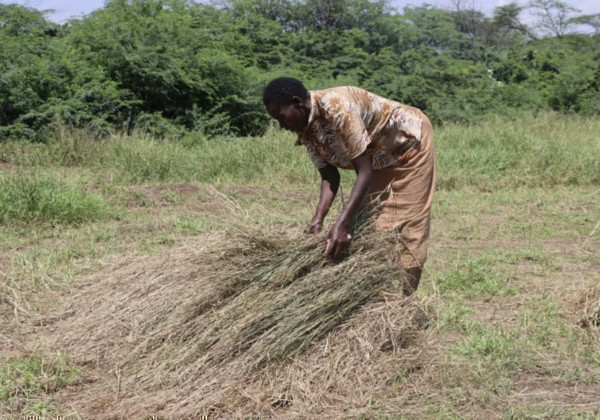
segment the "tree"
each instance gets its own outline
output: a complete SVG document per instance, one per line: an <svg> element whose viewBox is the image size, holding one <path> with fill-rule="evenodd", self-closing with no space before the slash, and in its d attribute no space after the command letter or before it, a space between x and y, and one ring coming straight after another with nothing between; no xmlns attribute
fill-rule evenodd
<svg viewBox="0 0 600 420"><path fill-rule="evenodd" d="M476 10L473 3L470 3L466 0L452 0L454 7L452 13L456 26L459 31L469 35L472 38L478 38L481 34L486 19L484 14L480 11Z"/></svg>
<svg viewBox="0 0 600 420"><path fill-rule="evenodd" d="M589 26L593 29L595 34L600 34L600 12L599 14L583 15L578 16L572 19L574 24L579 25Z"/></svg>
<svg viewBox="0 0 600 420"><path fill-rule="evenodd" d="M75 50L80 51L91 65L103 68L110 79L129 92L139 101L139 105L132 110L134 123L167 126L171 123L187 129L212 131L226 127L222 115L230 115L229 121L237 121L229 128L243 135L257 128L242 117L247 112L252 113L248 91L243 89L248 82L248 74L239 58L230 53L232 44L236 43L232 27L220 26L231 23L226 19L208 20L216 11L209 6L196 6L184 0L108 0L104 9L96 11L87 19L74 23L68 42ZM203 9L209 15L202 19Z"/></svg>
<svg viewBox="0 0 600 420"><path fill-rule="evenodd" d="M532 0L527 6L533 10L533 14L539 19L536 26L544 34L550 34L560 38L574 28L575 24L573 13L580 11L559 0Z"/></svg>
<svg viewBox="0 0 600 420"><path fill-rule="evenodd" d="M515 37L518 39L524 39L530 36L530 32L528 27L520 21L519 16L523 11L524 7L520 6L516 3L510 3L503 6L499 6L494 9L491 25L492 29L492 33L489 36L494 37L487 42L494 44L500 43L507 44L511 44Z"/></svg>
<svg viewBox="0 0 600 420"><path fill-rule="evenodd" d="M0 4L0 32L5 35L10 36L27 35L25 34L41 35L45 34L52 35L56 33L58 25L48 21L44 17L44 13L34 9L16 4Z"/></svg>
<svg viewBox="0 0 600 420"><path fill-rule="evenodd" d="M473 121L488 113L501 113L520 108L548 108L569 112L600 113L600 46L597 35L586 34L563 36L576 24L585 24L599 31L599 15L573 16L574 10L557 0L532 0L548 36L537 40L519 18L524 8L513 3L496 8L492 17L487 17L463 0L454 0L455 10L432 7L406 7L402 14L391 12L389 0L221 0L210 5L188 0L107 0L104 8L61 26L46 21L42 12L16 5L0 5L0 138L8 136L27 137L41 140L58 124L86 129L99 136L115 130L142 129L161 137L197 130L212 133L258 134L266 127L267 117L261 102L264 85L272 78L284 75L301 78L311 90L340 85L359 85L377 93L422 108L436 121Z"/></svg>

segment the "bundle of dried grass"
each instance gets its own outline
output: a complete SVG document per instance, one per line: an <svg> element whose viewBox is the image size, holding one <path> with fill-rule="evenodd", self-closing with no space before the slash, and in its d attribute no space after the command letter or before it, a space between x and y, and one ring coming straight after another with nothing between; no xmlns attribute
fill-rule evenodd
<svg viewBox="0 0 600 420"><path fill-rule="evenodd" d="M382 234L364 226L355 232L349 254L337 263L323 258L323 238L310 240L262 231L240 231L206 237L183 248L171 251L160 259L147 257L119 265L112 270L92 277L80 293L72 297L69 310L56 317L52 326L56 336L54 347L65 349L78 361L99 367L99 378L107 371L114 373L116 383L87 395L80 394L81 406L106 413L106 402L113 396L110 405L117 413L140 414L198 415L208 410L220 413L273 412L273 389L283 384L270 380L261 383L261 372L269 377L286 366L293 370L309 348L314 350L325 338L339 348L335 357L348 357L343 378L353 364L360 366L359 359L377 360L371 353L394 355L413 336L423 312L418 304L406 305L401 295L404 273L391 258L390 234ZM391 322L389 312L376 322L366 317L361 321L359 309L367 302L377 306L385 289L400 291L393 309L404 320ZM287 394L296 392L297 405L315 398L300 395L286 384ZM321 356L331 357L329 351L321 349ZM330 380L336 372L323 373ZM372 333L356 333L364 328ZM291 403L275 405L290 408ZM379 325L375 332L370 325ZM185 398L175 398L182 392Z"/></svg>
<svg viewBox="0 0 600 420"><path fill-rule="evenodd" d="M194 352L185 351L180 358L171 360L178 365L188 365L202 353L207 352L208 363L219 363L228 358L242 358L246 369L251 370L270 359L293 355L315 340L322 337L362 304L392 283L401 284L403 272L387 258L380 233L358 235L351 257L337 263L331 263L322 257L323 248L320 242L313 242L306 245L291 247L273 243L263 236L260 247L254 246L254 252L239 266L222 267L221 273L230 285L227 301L217 302L218 309L200 322L197 316L192 321L193 336L179 337L195 348ZM191 302L191 307L196 307L197 303Z"/></svg>

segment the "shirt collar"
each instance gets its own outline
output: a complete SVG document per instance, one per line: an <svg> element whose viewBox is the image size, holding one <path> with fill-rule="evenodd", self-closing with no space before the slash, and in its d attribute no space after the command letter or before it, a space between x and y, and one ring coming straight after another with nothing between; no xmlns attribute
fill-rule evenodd
<svg viewBox="0 0 600 420"><path fill-rule="evenodd" d="M306 144L306 136L309 130L309 128L315 119L317 115L318 111L316 104L316 100L313 91L309 91L310 98L311 104L311 109L310 111L307 125L303 133L298 135L295 145L297 146L301 145Z"/></svg>

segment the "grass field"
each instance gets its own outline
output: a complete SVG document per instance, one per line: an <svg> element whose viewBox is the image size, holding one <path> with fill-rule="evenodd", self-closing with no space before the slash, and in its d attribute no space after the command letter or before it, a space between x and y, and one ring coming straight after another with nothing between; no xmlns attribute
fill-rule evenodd
<svg viewBox="0 0 600 420"><path fill-rule="evenodd" d="M545 114L514 121L496 120L473 126L446 126L436 129L438 184L434 205L430 255L420 288L412 302L426 311L429 321L406 346L395 350L404 363L393 364L390 381L351 402L336 399L327 388L318 391L327 396L310 416L376 419L427 418L600 418L600 119ZM318 195L317 173L291 135L272 129L262 138L211 138L195 135L176 142L158 141L138 135L93 141L81 133L60 132L50 144L0 143L0 313L3 320L0 335L0 419L31 415L107 418L125 410L136 418L154 415L170 418L175 402L190 390L177 388L176 382L158 390L152 402L127 400L126 375L152 375L152 371L131 373L125 368L82 359L72 347L55 347L56 337L78 332L58 329L54 316L80 304L93 283L112 282L115 275L134 268L142 282L144 269L159 269L153 263L176 257L178 252L210 242L217 235L245 226L252 231L278 232L281 236L297 234L311 217ZM261 415L290 418L293 404L274 403ZM341 196L348 197L355 174L344 172ZM222 411L197 406L198 413L217 418ZM357 382L377 381L365 371ZM343 206L338 198L328 222ZM244 412L246 418L256 418L257 412ZM174 271L191 268L173 266Z"/></svg>

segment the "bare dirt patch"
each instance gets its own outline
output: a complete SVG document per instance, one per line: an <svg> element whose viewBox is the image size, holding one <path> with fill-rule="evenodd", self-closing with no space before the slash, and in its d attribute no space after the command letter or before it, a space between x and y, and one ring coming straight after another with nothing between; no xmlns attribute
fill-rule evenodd
<svg viewBox="0 0 600 420"><path fill-rule="evenodd" d="M175 203L185 201L194 201L198 200L198 195L201 190L199 186L188 184L165 184L163 185L135 186L126 187L126 190L138 195L136 199L131 199L127 202L128 207L151 206L169 206Z"/></svg>
<svg viewBox="0 0 600 420"><path fill-rule="evenodd" d="M600 403L598 399L599 386L595 383L590 384L578 379L557 378L550 375L537 375L531 372L519 378L515 385L515 392L510 395L507 402L536 409L548 410L553 409L558 411L566 409L583 412L591 412L600 410ZM600 369L577 371L577 367L573 365L573 371L588 377L598 377Z"/></svg>
<svg viewBox="0 0 600 420"><path fill-rule="evenodd" d="M188 184L165 184L163 185L137 186L123 187L129 195L125 203L125 207L130 209L141 208L163 208L182 209L190 213L220 216L233 210L238 210L243 202L250 201L255 203L267 200L272 200L283 203L288 206L296 203L306 204L315 199L309 192L301 190L287 190L283 196L280 192L258 187L246 186L223 187L218 189L211 186Z"/></svg>

